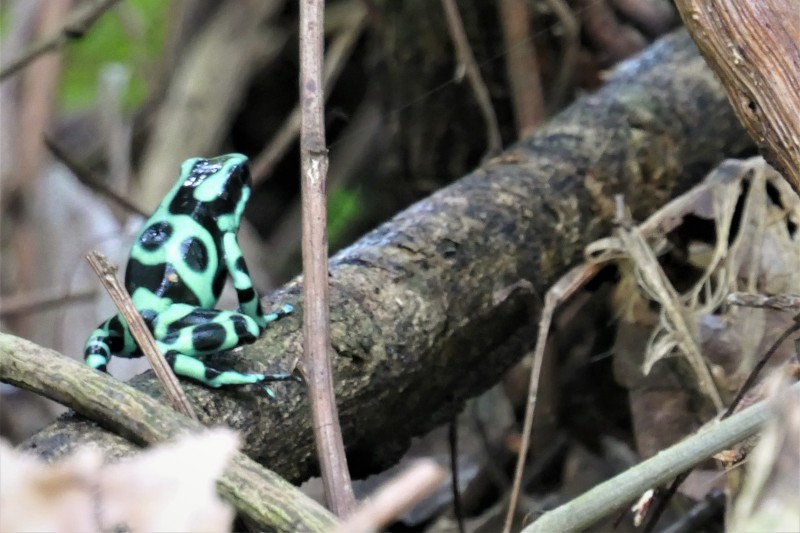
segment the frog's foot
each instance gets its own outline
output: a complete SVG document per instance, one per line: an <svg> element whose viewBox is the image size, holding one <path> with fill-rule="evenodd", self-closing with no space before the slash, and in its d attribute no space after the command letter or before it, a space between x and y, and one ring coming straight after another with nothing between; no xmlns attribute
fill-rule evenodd
<svg viewBox="0 0 800 533"><path fill-rule="evenodd" d="M107 342L107 337L100 329L91 335L86 343L84 351L84 360L86 365L99 371L107 372L107 365L111 356L111 350Z"/></svg>
<svg viewBox="0 0 800 533"><path fill-rule="evenodd" d="M90 353L85 356L85 363L92 368L104 372L108 372L107 367L108 361L108 357L102 354Z"/></svg>
<svg viewBox="0 0 800 533"><path fill-rule="evenodd" d="M272 382L283 381L291 381L302 382L302 379L298 376L292 373L276 373L274 374L268 374L264 375L264 381Z"/></svg>
<svg viewBox="0 0 800 533"><path fill-rule="evenodd" d="M268 374L264 376L264 381L266 382L289 381L302 382L301 378L293 374L281 373L277 373L273 374ZM267 385L262 384L263 389L267 395L271 400L276 400L277 397L273 389Z"/></svg>
<svg viewBox="0 0 800 533"><path fill-rule="evenodd" d="M262 388L266 394L268 398L272 401L277 401L277 396L274 390L270 387L266 385L262 385Z"/></svg>

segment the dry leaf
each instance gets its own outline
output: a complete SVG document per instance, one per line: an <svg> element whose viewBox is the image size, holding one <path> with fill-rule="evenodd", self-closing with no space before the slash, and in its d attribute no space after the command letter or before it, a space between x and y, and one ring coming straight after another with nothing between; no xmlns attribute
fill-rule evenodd
<svg viewBox="0 0 800 533"><path fill-rule="evenodd" d="M123 527L138 532L165 531L229 531L235 511L217 497L216 482L239 445L235 432L225 429L217 429L197 435L187 436L175 442L154 447L134 457L115 464L103 465L100 451L88 448L51 465L34 456L17 452L4 442L0 442L0 508L0 532L48 531L59 532L83 532L106 531Z"/></svg>
<svg viewBox="0 0 800 533"><path fill-rule="evenodd" d="M737 291L760 292L768 295L800 292L800 244L797 233L800 222L800 199L777 173L759 157L744 161L726 161L706 178L704 182L658 211L634 232L596 242L586 252L598 261L617 261L622 278L615 295L621 321L615 344L614 368L616 380L631 390L631 409L639 452L647 457L697 429L702 398L713 400L715 395L706 382L711 381L726 405L730 401L758 360L793 321L790 312L729 306L726 302L727 294ZM772 358L769 367L782 366L794 353L794 345L789 339ZM688 365L666 358L678 354ZM647 238L644 249L637 233ZM706 367L713 378L708 381L704 375ZM642 339L650 338L646 350ZM656 307L648 306L649 301L660 304Z"/></svg>
<svg viewBox="0 0 800 533"><path fill-rule="evenodd" d="M7 442L0 440L0 515L0 532L14 533L29 532L89 532L100 531L96 517L94 495L95 485L102 463L102 456L97 450L86 449L51 466L34 456L17 452Z"/></svg>
<svg viewBox="0 0 800 533"><path fill-rule="evenodd" d="M135 531L147 532L152 531L229 531L234 515L233 509L218 498L215 484L238 447L238 438L234 432L220 428L200 435L184 438L176 442L162 445L121 463L109 466L103 471L101 479L103 524L107 528L123 523Z"/></svg>

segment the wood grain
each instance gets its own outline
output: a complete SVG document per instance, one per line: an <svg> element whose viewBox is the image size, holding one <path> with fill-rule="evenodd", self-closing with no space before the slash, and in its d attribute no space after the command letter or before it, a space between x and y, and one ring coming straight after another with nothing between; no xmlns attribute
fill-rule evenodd
<svg viewBox="0 0 800 533"><path fill-rule="evenodd" d="M749 134L755 141L767 161L782 173L796 191L800 194L800 4L795 0L676 0L676 4L691 35L706 60L721 80L737 115Z"/></svg>

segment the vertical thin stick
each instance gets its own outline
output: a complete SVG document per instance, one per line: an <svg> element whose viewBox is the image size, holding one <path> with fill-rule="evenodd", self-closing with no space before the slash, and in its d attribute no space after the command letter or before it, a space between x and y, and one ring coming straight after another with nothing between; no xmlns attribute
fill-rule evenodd
<svg viewBox="0 0 800 533"><path fill-rule="evenodd" d="M504 525L503 533L510 533L512 527L520 492L524 467L526 460L532 431L541 375L545 353L546 343L553 317L557 307L566 300L595 275L599 269L598 265L584 264L574 268L558 280L554 286L550 288L545 296L531 370L528 395L524 420L522 436L508 508Z"/></svg>
<svg viewBox="0 0 800 533"><path fill-rule="evenodd" d="M450 459L451 477L453 500L453 510L458 527L458 533L466 533L463 512L463 508L460 490L458 463L459 456L458 449L458 416L457 414L449 424L448 438L450 446Z"/></svg>
<svg viewBox="0 0 800 533"><path fill-rule="evenodd" d="M465 70L467 78L474 93L480 110L486 123L488 151L486 156L496 156L502 149L502 140L496 114L493 107L488 89L483 79L469 43L458 8L454 0L441 0L449 29L457 55Z"/></svg>
<svg viewBox="0 0 800 533"><path fill-rule="evenodd" d="M96 251L91 251L86 258L117 307L125 321L129 326L131 333L147 359L164 389L172 407L178 412L194 420L199 420L192 406L180 385L177 377L169 366L139 312L134 306L130 296L117 277L117 267L111 263L105 256Z"/></svg>
<svg viewBox="0 0 800 533"><path fill-rule="evenodd" d="M328 246L326 232L326 178L328 163L324 125L324 90L322 74L323 54L324 0L302 0L300 4L300 100L302 108L301 121L302 221L302 246L304 281L304 314L303 318L304 350L301 367L308 385L313 426L327 502L332 511L339 516L346 516L355 508L355 502L345 455L333 389L333 381L329 354L333 353L330 341L328 285Z"/></svg>
<svg viewBox="0 0 800 533"><path fill-rule="evenodd" d="M500 15L505 43L508 52L506 56L506 67L517 127L518 139L526 136L545 120L545 105L534 41L532 23L533 5L526 0L499 0Z"/></svg>

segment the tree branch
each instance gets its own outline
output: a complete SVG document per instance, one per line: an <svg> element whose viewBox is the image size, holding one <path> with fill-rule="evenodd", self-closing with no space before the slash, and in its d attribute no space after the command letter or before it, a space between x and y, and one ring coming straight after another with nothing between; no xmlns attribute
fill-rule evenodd
<svg viewBox="0 0 800 533"><path fill-rule="evenodd" d="M328 164L324 118L324 85L322 73L323 57L324 0L302 0L300 4L300 74L301 134L302 247L304 284L303 289L303 354L300 368L307 382L314 434L327 503L333 512L340 517L350 514L355 506L355 501L343 443L335 397L331 361L334 356L330 334L326 185Z"/></svg>
<svg viewBox="0 0 800 533"><path fill-rule="evenodd" d="M800 7L795 0L771 0L755 2L744 0L677 0L676 5L688 29L710 66L720 77L735 111L745 128L756 143L767 161L782 173L796 191L800 194Z"/></svg>
<svg viewBox="0 0 800 533"><path fill-rule="evenodd" d="M49 37L35 43L19 57L13 60L0 70L0 81L18 72L41 55L57 50L69 40L81 38L90 27L107 11L115 6L121 0L92 0L83 3L74 11L63 28Z"/></svg>
<svg viewBox="0 0 800 533"><path fill-rule="evenodd" d="M753 147L726 100L724 91L684 31L661 39L640 56L620 65L600 92L583 97L538 130L474 172L401 213L330 259L332 344L337 354L333 361L338 405L351 473L360 477L394 462L414 437L450 420L466 400L491 387L534 343L538 319L537 299L530 293L542 294L573 265L582 260L584 246L610 232L614 194L623 194L636 219L641 219L694 184L721 160ZM184 389L196 405L203 405L213 420L224 421L240 431L249 455L292 481L299 481L317 471L307 397L291 384L277 383L278 404L240 390L214 391L187 383ZM290 316L272 325L254 345L223 355L227 366L245 371L272 372L291 369L301 350L300 317ZM114 437L67 415L24 444L43 453L89 441L113 448ZM303 288L300 279L267 296L267 306L287 303L299 305ZM150 373L133 379L136 386L160 396Z"/></svg>
<svg viewBox="0 0 800 533"><path fill-rule="evenodd" d="M523 533L582 530L635 499L648 489L662 484L718 452L730 447L757 433L770 416L770 402L763 401L715 424L708 425L695 434L620 474L598 485L566 504L546 513L525 529ZM785 395L800 391L800 383L795 383Z"/></svg>

